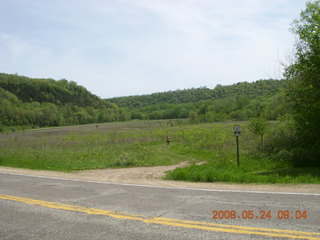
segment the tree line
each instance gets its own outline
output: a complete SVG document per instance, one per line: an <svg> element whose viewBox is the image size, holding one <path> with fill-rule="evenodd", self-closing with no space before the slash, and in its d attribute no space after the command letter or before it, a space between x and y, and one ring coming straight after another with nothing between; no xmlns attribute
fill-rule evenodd
<svg viewBox="0 0 320 240"><path fill-rule="evenodd" d="M92 94L88 90L72 81L47 79L34 79L17 75L0 73L0 124L6 126L15 126L20 125L37 127L69 125L91 123L121 121L132 119L168 119L189 118L191 122L208 122L232 120L245 120L255 117L262 116L269 120L275 120L284 113L284 99L282 90L287 82L272 79L266 80L261 80L251 83L239 83L229 86L218 85L213 89L203 87L137 96L132 96L108 99L102 99Z"/></svg>
<svg viewBox="0 0 320 240"><path fill-rule="evenodd" d="M290 112L294 121L294 130L291 138L287 139L285 150L291 153L295 160L299 165L316 165L320 166L320 133L319 129L320 123L320 1L307 1L305 9L301 11L299 18L293 21L290 31L295 34L297 38L295 46L294 58L291 64L287 67L284 75L289 84L287 90L287 101L291 102Z"/></svg>
<svg viewBox="0 0 320 240"><path fill-rule="evenodd" d="M78 85L74 82L63 79L58 81L51 79L34 79L22 76L0 73L0 124L6 126L30 126L34 127L55 126L81 124L103 122L119 121L128 120L130 117L130 113L115 104L102 99L90 93L87 89Z"/></svg>
<svg viewBox="0 0 320 240"><path fill-rule="evenodd" d="M130 119L167 119L190 118L190 122L200 122L234 120L246 120L253 117L263 116L272 121L283 114L283 104L276 107L274 102L284 101L281 91L286 82L272 79L266 80L260 80L253 83L239 83L229 86L218 85L213 89L204 87L150 94L151 95L132 96L108 99L102 99L92 94L85 88L72 81L47 79L36 79L10 74L0 73L0 124L6 126L15 126L19 125L36 127L68 125L129 120Z"/></svg>
<svg viewBox="0 0 320 240"><path fill-rule="evenodd" d="M260 153L266 153L268 157L278 161L284 161L289 162L295 167L312 167L316 166L320 167L320 133L319 129L320 123L320 0L308 1L305 9L301 11L299 18L293 21L290 31L296 35L296 42L294 46L294 55L290 63L285 69L284 77L286 81L283 98L285 100L281 102L276 101L271 106L277 106L285 104L284 114L280 120L276 122L272 128L267 123L263 118L251 120L250 125L252 131L261 137Z"/></svg>
<svg viewBox="0 0 320 240"><path fill-rule="evenodd" d="M275 120L285 113L285 104L283 91L286 81L282 80L269 79L267 80L261 80L251 83L245 82L227 86L217 85L214 89L204 88L197 88L157 93L147 95L112 98L107 100L128 110L131 114L131 119L161 119L188 118L193 122L208 122L232 120L247 120L254 117L262 116L269 120Z"/></svg>

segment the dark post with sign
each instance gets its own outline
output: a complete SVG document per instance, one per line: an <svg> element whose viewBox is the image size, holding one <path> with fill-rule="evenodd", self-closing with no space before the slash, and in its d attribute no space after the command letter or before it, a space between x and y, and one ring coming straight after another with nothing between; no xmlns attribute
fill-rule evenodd
<svg viewBox="0 0 320 240"><path fill-rule="evenodd" d="M241 134L240 126L238 125L234 125L234 136L236 136L237 152L237 166L240 166L240 161L239 146L239 140L238 138Z"/></svg>

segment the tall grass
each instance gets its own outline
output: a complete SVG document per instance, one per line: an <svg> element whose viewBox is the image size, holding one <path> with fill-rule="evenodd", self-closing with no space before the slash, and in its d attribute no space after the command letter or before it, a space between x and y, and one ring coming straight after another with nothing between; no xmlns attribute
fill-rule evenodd
<svg viewBox="0 0 320 240"><path fill-rule="evenodd" d="M204 182L217 182L258 183L320 183L320 168L294 168L287 162L277 159L271 159L262 151L260 151L261 147L260 138L249 131L248 122L241 122L242 130L242 135L240 138L240 168L236 164L236 149L235 138L232 132L233 123L211 124L206 124L196 125L191 128L182 130L178 135L180 138L180 143L174 147L177 152L190 155L198 159L206 160L208 164L202 165L198 165L194 164L188 167L182 168L178 168L168 173L165 178L172 180L199 181Z"/></svg>
<svg viewBox="0 0 320 240"><path fill-rule="evenodd" d="M154 122L134 122L115 124L100 124L98 128L94 125L86 125L74 127L69 127L46 129L41 130L2 134L0 136L0 165L36 169L42 169L66 171L114 167L152 166L161 165L168 165L178 163L185 159L187 161L192 159L172 151L165 144L166 128L162 121L156 121Z"/></svg>
<svg viewBox="0 0 320 240"><path fill-rule="evenodd" d="M213 181L259 183L288 183L307 182L320 183L320 171L307 169L297 171L290 166L282 162L268 159L256 149L259 145L259 138L250 132L246 122L236 123L219 123L189 124L185 122L172 120L168 121L139 121L87 125L53 128L19 132L5 133L0 134L0 165L25 168L70 171L86 169L99 169L106 168L170 165L188 161L192 165L185 168L180 168L168 173L166 179L194 181ZM233 134L233 124L240 124L242 128L242 135L240 139L240 168L236 164L236 153L235 138ZM165 138L168 134L171 138L171 143L167 147ZM199 162L207 162L203 165L195 165Z"/></svg>

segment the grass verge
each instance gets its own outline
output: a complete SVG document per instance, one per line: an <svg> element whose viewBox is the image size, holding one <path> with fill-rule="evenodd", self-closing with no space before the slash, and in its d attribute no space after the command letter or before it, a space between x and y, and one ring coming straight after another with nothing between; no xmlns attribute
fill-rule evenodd
<svg viewBox="0 0 320 240"><path fill-rule="evenodd" d="M264 158L258 154L252 154L260 140L248 131L247 123L216 123L190 124L172 120L168 121L138 121L115 123L97 124L41 129L29 131L5 133L0 134L0 165L23 168L67 171L108 168L170 165L188 161L191 166L168 172L165 178L173 180L212 182L264 183L320 183L320 169L292 168L285 163ZM242 134L240 138L241 166L237 168L236 161L236 152L235 139L233 135L233 124L241 124ZM166 145L165 139L168 134L171 138L170 146ZM197 162L208 162L203 165L196 165Z"/></svg>
<svg viewBox="0 0 320 240"><path fill-rule="evenodd" d="M176 180L196 182L219 182L242 183L275 183L286 184L291 183L295 184L306 183L313 183L320 184L320 168L304 168L300 169L292 168L270 169L271 170L251 171L245 168L247 167L239 167L227 165L219 163L210 163L203 165L194 165L183 168L178 168L174 170L167 173L164 179L171 180Z"/></svg>

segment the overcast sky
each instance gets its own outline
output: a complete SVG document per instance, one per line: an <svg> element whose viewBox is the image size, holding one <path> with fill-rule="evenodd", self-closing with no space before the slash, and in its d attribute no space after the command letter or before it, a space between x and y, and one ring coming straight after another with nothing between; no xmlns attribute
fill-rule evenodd
<svg viewBox="0 0 320 240"><path fill-rule="evenodd" d="M93 93L103 98L118 96L134 95L204 86L212 88L219 84L226 85L246 81L250 82L267 78L281 78L281 62L286 62L293 48L295 36L289 32L290 23L299 16L300 11L305 8L306 0L54 0L0 0L0 72L17 74L35 78L47 78L72 80L85 87Z"/></svg>

